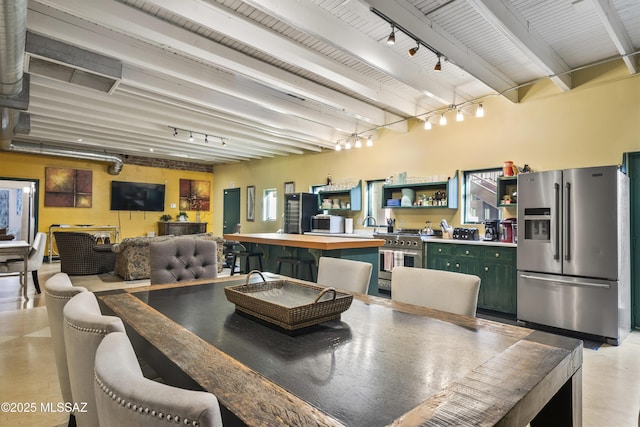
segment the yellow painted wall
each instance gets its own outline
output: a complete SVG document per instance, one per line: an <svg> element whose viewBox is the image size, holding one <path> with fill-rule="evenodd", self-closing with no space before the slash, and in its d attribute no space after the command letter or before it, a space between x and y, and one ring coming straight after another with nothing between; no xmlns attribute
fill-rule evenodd
<svg viewBox="0 0 640 427"><path fill-rule="evenodd" d="M6 152L0 152L0 177L40 179L39 214L38 231L48 232L50 224L73 224L120 225L122 238L144 235L148 232L158 232L157 222L162 212L134 212L110 210L110 189L112 180L161 184L165 184L165 212L175 218L178 212L179 190L179 179L206 180L212 181L211 173L173 170L125 164L120 175L110 175L107 171L108 163ZM45 167L54 167L89 170L93 170L93 195L91 208L65 208L44 206L44 189ZM212 212L201 212L201 221L209 223L207 230L211 230ZM196 216L195 212L187 211L190 220L194 221ZM169 208L172 203L176 204L176 209Z"/></svg>
<svg viewBox="0 0 640 427"><path fill-rule="evenodd" d="M409 132L403 134L383 130L373 147L338 151L329 150L314 154L282 157L214 167L214 196L221 195L224 188L241 187L241 219L243 232L265 232L280 229L283 222L269 223L261 222L261 195L265 188L277 188L280 201L284 182L295 181L296 191L308 191L311 185L324 183L328 174L336 181L352 178L367 180L380 179L406 171L409 176L451 175L456 171L500 167L505 160L512 160L518 165L528 164L535 170L539 170L620 164L623 152L640 151L640 76L631 76L622 62L615 62L574 74L574 89L564 94L548 80L520 90L521 103L513 103L501 97L487 98L484 102L486 117L479 119L470 114L463 122L456 122L453 112L448 115L449 124L443 127L436 125L429 131L424 130L421 122L414 120L409 123ZM422 211L395 210L390 214L398 219L397 225L407 228L422 227L427 218L437 224L445 217L453 225L460 225L460 210L429 210L429 216ZM256 185L256 222L246 222L246 185ZM213 230L222 230L222 215L213 215ZM222 197L214 197L214 212L222 212ZM356 227L362 222L363 216L362 211L354 216ZM514 209L507 216L516 214Z"/></svg>

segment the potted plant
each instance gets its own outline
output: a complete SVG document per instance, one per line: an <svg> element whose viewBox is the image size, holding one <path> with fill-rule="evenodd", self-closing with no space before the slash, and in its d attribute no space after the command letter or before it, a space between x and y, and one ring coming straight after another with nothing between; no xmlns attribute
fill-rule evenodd
<svg viewBox="0 0 640 427"><path fill-rule="evenodd" d="M188 214L184 211L180 211L178 214L177 219L178 217L178 221L186 222L188 217Z"/></svg>
<svg viewBox="0 0 640 427"><path fill-rule="evenodd" d="M172 217L172 216L168 214L164 214L160 216L160 220L166 222L171 221Z"/></svg>

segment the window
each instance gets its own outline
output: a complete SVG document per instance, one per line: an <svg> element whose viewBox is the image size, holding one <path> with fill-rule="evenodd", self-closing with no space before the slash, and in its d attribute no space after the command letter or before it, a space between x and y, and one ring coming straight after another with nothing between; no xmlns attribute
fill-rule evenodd
<svg viewBox="0 0 640 427"><path fill-rule="evenodd" d="M502 168L497 168L473 171L466 171L464 174L464 223L482 223L483 221L499 219L499 209L497 206L497 179L502 173Z"/></svg>
<svg viewBox="0 0 640 427"><path fill-rule="evenodd" d="M277 211L277 190L274 188L270 189L265 189L263 193L263 221L276 221Z"/></svg>
<svg viewBox="0 0 640 427"><path fill-rule="evenodd" d="M382 199L383 195L382 187L386 181L382 180L374 180L372 181L367 181L366 213L365 218L372 217L375 219L375 224L371 219L367 219L366 225L386 225L386 209L382 209L383 203Z"/></svg>

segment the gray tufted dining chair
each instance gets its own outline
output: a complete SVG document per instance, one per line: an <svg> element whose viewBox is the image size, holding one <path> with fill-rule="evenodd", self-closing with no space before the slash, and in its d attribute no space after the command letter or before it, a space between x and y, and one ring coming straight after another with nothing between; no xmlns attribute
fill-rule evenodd
<svg viewBox="0 0 640 427"><path fill-rule="evenodd" d="M150 254L150 284L170 283L203 279L214 279L218 276L217 259L217 245L216 241L182 238L153 242L149 244Z"/></svg>
<svg viewBox="0 0 640 427"><path fill-rule="evenodd" d="M93 427L99 425L95 402L93 382L94 378L94 368L95 354L99 344L107 334L114 332L125 332L124 325L119 317L102 315L97 299L93 293L88 291L79 293L70 300L63 309L64 319L64 333L71 391L73 402L81 406L87 404L83 411L74 414L79 427Z"/></svg>
<svg viewBox="0 0 640 427"><path fill-rule="evenodd" d="M101 342L96 352L95 367L94 390L100 427L118 427L122 426L147 427L162 425L183 425L205 427L222 427L220 407L216 397L209 392L187 390L152 381L143 376L134 351L126 334L122 333L111 333Z"/></svg>
<svg viewBox="0 0 640 427"><path fill-rule="evenodd" d="M63 310L68 301L80 292L87 292L87 288L74 286L66 273L57 273L49 278L45 283L45 289L44 293L56 364L63 402L72 402L72 398L64 337L64 323ZM75 425L74 414L70 415L69 425Z"/></svg>
<svg viewBox="0 0 640 427"><path fill-rule="evenodd" d="M455 272L411 267L395 267L392 271L391 296L392 300L458 314L475 317L481 279L477 276Z"/></svg>
<svg viewBox="0 0 640 427"><path fill-rule="evenodd" d="M336 288L353 292L366 294L368 289L370 279L372 272L372 264L367 262L329 257L320 257L318 264L318 273L317 284L325 286L331 286Z"/></svg>

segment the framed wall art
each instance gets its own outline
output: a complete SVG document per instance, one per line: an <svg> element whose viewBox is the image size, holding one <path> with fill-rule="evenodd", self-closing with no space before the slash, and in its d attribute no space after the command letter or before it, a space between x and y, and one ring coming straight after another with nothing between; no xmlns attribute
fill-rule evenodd
<svg viewBox="0 0 640 427"><path fill-rule="evenodd" d="M179 186L179 210L208 211L210 208L210 181L196 180L180 179Z"/></svg>
<svg viewBox="0 0 640 427"><path fill-rule="evenodd" d="M44 205L50 207L65 207L88 208L92 208L92 171L49 167L45 167L45 196Z"/></svg>
<svg viewBox="0 0 640 427"><path fill-rule="evenodd" d="M247 189L247 212L246 217L247 221L254 221L255 219L255 186L248 186Z"/></svg>
<svg viewBox="0 0 640 427"><path fill-rule="evenodd" d="M294 193L295 191L295 183L293 182L285 182L284 185L284 193L287 194Z"/></svg>

